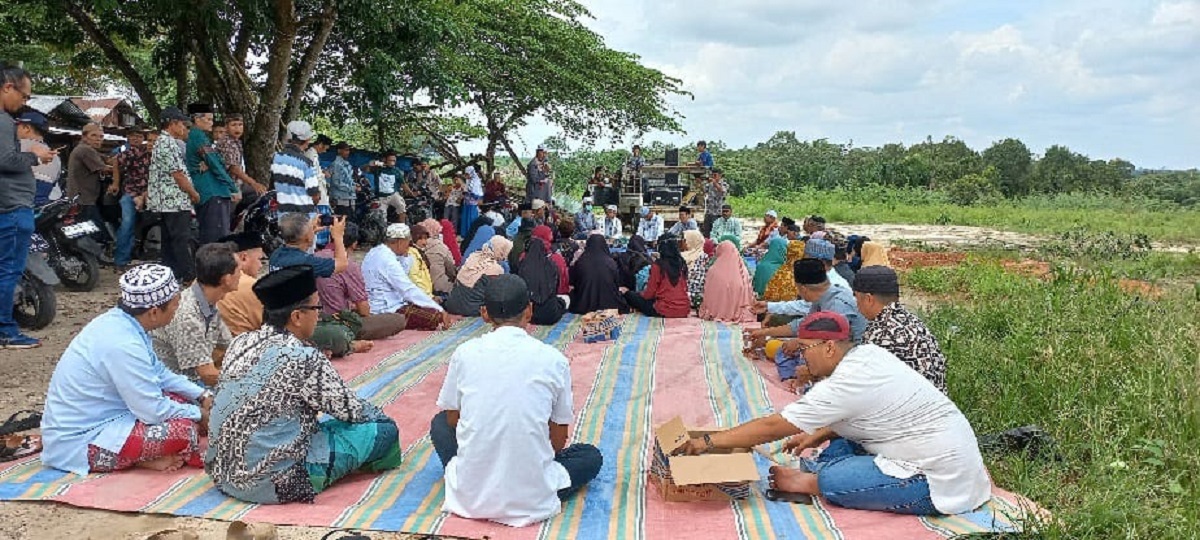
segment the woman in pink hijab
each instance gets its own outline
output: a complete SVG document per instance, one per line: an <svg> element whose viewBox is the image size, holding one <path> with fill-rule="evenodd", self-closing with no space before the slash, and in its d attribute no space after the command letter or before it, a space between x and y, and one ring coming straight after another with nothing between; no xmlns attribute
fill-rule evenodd
<svg viewBox="0 0 1200 540"><path fill-rule="evenodd" d="M715 252L716 261L708 270L704 289L703 300L699 309L699 316L706 320L714 320L731 323L752 322L757 320L752 310L755 300L751 279L747 268L735 245L727 240L717 244Z"/></svg>
<svg viewBox="0 0 1200 540"><path fill-rule="evenodd" d="M440 223L442 227L442 237L444 242L454 258L455 264L462 265L462 256L455 227L448 219L441 219Z"/></svg>

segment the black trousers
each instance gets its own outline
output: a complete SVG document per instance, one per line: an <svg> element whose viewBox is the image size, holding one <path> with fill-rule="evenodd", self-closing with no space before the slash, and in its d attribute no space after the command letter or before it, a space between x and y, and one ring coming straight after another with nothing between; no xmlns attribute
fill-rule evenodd
<svg viewBox="0 0 1200 540"><path fill-rule="evenodd" d="M162 220L162 263L172 269L177 279L182 283L186 283L195 278L195 269L192 248L192 241L191 212L186 211L160 213Z"/></svg>
<svg viewBox="0 0 1200 540"><path fill-rule="evenodd" d="M623 295L631 308L651 317L662 317L656 310L654 305L655 301L645 299L640 293L630 290Z"/></svg>
<svg viewBox="0 0 1200 540"><path fill-rule="evenodd" d="M198 207L197 215L199 223L199 241L200 245L217 242L221 238L230 234L232 207L231 199L226 197L213 197Z"/></svg>
<svg viewBox="0 0 1200 540"><path fill-rule="evenodd" d="M700 225L701 232L705 238L709 238L711 236L711 232L713 224L718 216L711 213L706 212L705 217L703 221Z"/></svg>

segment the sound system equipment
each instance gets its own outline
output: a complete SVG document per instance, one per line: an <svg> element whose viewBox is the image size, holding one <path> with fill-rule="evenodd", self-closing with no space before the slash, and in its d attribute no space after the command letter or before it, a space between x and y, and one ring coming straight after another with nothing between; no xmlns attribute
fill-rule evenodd
<svg viewBox="0 0 1200 540"><path fill-rule="evenodd" d="M668 166L679 166L679 149L667 149L666 151L665 164Z"/></svg>
<svg viewBox="0 0 1200 540"><path fill-rule="evenodd" d="M656 206L677 206L681 205L682 199L682 194L679 190L663 189L658 190L653 190L649 192L649 204Z"/></svg>
<svg viewBox="0 0 1200 540"><path fill-rule="evenodd" d="M675 186L679 186L679 177L680 177L679 173L667 173L665 176L665 181L666 185Z"/></svg>

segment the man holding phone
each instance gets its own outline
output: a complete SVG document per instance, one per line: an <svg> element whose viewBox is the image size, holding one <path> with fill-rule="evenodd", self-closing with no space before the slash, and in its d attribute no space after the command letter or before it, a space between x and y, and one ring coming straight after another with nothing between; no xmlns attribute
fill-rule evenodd
<svg viewBox="0 0 1200 540"><path fill-rule="evenodd" d="M58 153L44 146L33 147L29 152L22 152L19 146L13 117L31 97L32 86L30 73L19 67L0 65L0 306L11 306L16 286L24 270L34 224L32 205L37 185L32 170L35 165L50 163ZM22 334L14 320L10 309L0 309L0 349L22 349L40 347L40 340Z"/></svg>
<svg viewBox="0 0 1200 540"><path fill-rule="evenodd" d="M343 271L350 265L343 240L346 223L346 216L314 216L310 218L308 214L300 213L289 213L281 217L279 221L280 237L287 244L273 251L269 263L269 271L273 272L290 266L311 265L317 278L327 278ZM334 253L333 259L314 255L317 229L328 230Z"/></svg>

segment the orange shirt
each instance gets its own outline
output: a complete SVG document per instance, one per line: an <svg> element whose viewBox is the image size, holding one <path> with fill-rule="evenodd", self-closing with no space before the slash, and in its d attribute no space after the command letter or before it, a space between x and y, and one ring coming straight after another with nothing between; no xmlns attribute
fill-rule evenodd
<svg viewBox="0 0 1200 540"><path fill-rule="evenodd" d="M263 306L252 289L257 279L241 274L237 291L227 294L218 304L218 311L232 334L236 336L260 328L263 322Z"/></svg>

